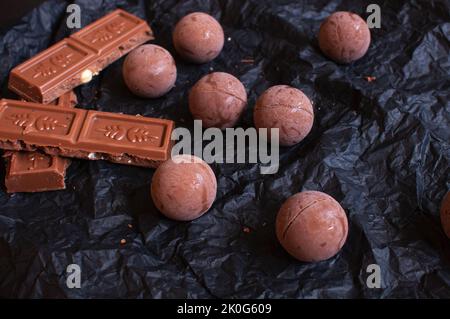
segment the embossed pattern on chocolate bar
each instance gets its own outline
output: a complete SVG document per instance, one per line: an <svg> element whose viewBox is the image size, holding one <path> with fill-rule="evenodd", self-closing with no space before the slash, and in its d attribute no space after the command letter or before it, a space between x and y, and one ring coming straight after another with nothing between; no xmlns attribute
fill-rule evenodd
<svg viewBox="0 0 450 319"><path fill-rule="evenodd" d="M149 122L147 117L139 117L124 118L124 115L111 113L107 114L101 112L89 111L84 125L78 140L78 144L105 151L111 150L111 146L117 147L122 152L136 154L142 157L149 156L147 148L154 149L161 149L168 140L163 140L167 126L166 122ZM106 150L103 145L107 145Z"/></svg>
<svg viewBox="0 0 450 319"><path fill-rule="evenodd" d="M72 38L77 40L81 43L90 48L94 51L101 54L103 52L125 43L126 38L132 33L136 32L136 29L142 28L144 30L149 31L146 25L142 24L142 20L122 10L117 10L110 14L98 20L87 27L70 36Z"/></svg>
<svg viewBox="0 0 450 319"><path fill-rule="evenodd" d="M90 159L104 159L125 164L154 167L160 162L169 159L171 144L170 138L173 130L173 122L169 120L150 118L146 117L76 109L58 109L47 105L3 99L0 103L0 146L5 149L40 150L50 154Z"/></svg>
<svg viewBox="0 0 450 319"><path fill-rule="evenodd" d="M53 160L51 156L44 154L36 152L14 152L18 160L14 162L14 169L18 172L28 172L50 168L53 164Z"/></svg>
<svg viewBox="0 0 450 319"><path fill-rule="evenodd" d="M77 114L84 113L80 110L64 110L55 108L51 106L46 106L48 109L43 110L34 108L26 102L13 101L1 107L0 116L0 130L5 137L13 139L17 136L26 136L28 141L38 143L42 138L57 144L61 142L72 143L74 135L70 130L77 130L77 125L80 125L82 120L80 116L77 119Z"/></svg>
<svg viewBox="0 0 450 319"><path fill-rule="evenodd" d="M64 181L66 170L70 163L69 159L37 152L6 151L4 156L6 167L5 185L8 193L19 192L39 192L44 191L65 189L65 181ZM71 107L75 106L77 100L73 90L60 97L55 104L59 107Z"/></svg>
<svg viewBox="0 0 450 319"><path fill-rule="evenodd" d="M66 169L70 162L66 159L57 156L53 156L37 152L13 152L9 151L4 154L6 162L6 170L5 185L8 193L23 192L39 192L44 191L64 189L66 185L64 181Z"/></svg>
<svg viewBox="0 0 450 319"><path fill-rule="evenodd" d="M34 57L16 67L11 71L8 85L11 90L28 100L47 104L79 85L90 81L93 75L98 74L102 69L133 49L153 38L152 30L145 21L122 10L118 9L50 47Z"/></svg>
<svg viewBox="0 0 450 319"><path fill-rule="evenodd" d="M74 67L82 67L87 65L87 59L93 56L94 54L91 50L81 47L71 39L67 38L57 43L35 59L33 65L27 64L20 65L17 70L23 77L29 79L30 84L43 88L45 94L45 89L51 85L50 81L58 81L65 71Z"/></svg>

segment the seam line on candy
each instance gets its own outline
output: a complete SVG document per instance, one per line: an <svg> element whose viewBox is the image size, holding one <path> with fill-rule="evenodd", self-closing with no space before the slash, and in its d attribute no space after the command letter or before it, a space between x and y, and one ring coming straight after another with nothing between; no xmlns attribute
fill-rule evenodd
<svg viewBox="0 0 450 319"><path fill-rule="evenodd" d="M224 94L229 95L239 100L243 103L248 103L242 99L234 94L217 88L213 90L202 90L202 92L207 93L214 93L218 92Z"/></svg>
<svg viewBox="0 0 450 319"><path fill-rule="evenodd" d="M325 201L327 199L318 199L320 200L315 200L306 206L298 212L296 214L289 222L286 228L283 232L283 238L284 240L289 229L293 223L298 217L299 216L308 208L318 203L319 202Z"/></svg>
<svg viewBox="0 0 450 319"><path fill-rule="evenodd" d="M265 108L269 108L284 107L290 109L295 109L296 107L297 106L292 107L284 104L271 104L269 105L265 105L261 107L257 108L255 108L255 111L259 111L265 109ZM308 110L302 107L299 107L299 109L307 113L312 116L313 116L313 113L312 113Z"/></svg>

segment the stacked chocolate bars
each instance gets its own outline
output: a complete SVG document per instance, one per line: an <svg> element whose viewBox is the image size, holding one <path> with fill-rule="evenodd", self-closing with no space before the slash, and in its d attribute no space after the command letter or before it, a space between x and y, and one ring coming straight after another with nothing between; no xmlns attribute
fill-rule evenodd
<svg viewBox="0 0 450 319"><path fill-rule="evenodd" d="M138 116L92 111L71 108L76 104L76 97L72 90L79 85L88 82L104 68L140 45L154 38L152 31L145 21L122 10L118 9L59 42L29 60L14 68L10 73L9 88L27 101L0 99L0 148L7 150L4 155L6 163L6 186L8 192L35 192L61 189L65 189L64 176L70 161L65 157L72 157L93 160L107 160L118 163L148 167L155 167L170 156L170 138L174 126L172 121Z"/></svg>

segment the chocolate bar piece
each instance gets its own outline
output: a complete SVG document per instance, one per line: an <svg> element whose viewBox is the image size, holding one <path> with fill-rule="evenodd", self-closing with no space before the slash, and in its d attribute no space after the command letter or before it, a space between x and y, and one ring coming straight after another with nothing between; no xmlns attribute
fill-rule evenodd
<svg viewBox="0 0 450 319"><path fill-rule="evenodd" d="M30 152L8 151L4 155L6 166L5 185L8 193L21 192L36 192L54 190L65 189L65 184L64 180L66 169L70 164L70 159L45 154L38 152ZM55 104L60 107L74 107L77 102L77 98L72 90L59 98Z"/></svg>
<svg viewBox="0 0 450 319"><path fill-rule="evenodd" d="M6 162L6 170L5 185L8 193L23 192L40 192L45 191L65 189L65 173L70 161L64 158L36 152L25 152L9 151L4 154Z"/></svg>
<svg viewBox="0 0 450 319"><path fill-rule="evenodd" d="M0 102L0 148L10 150L41 151L50 155L54 155L95 160L108 160L113 162L146 167L157 167L162 161L169 159L171 148L171 136L174 125L173 121L146 117L77 109L57 108L48 105L3 99Z"/></svg>
<svg viewBox="0 0 450 319"><path fill-rule="evenodd" d="M32 101L47 104L79 85L88 82L104 68L138 46L154 38L152 31L145 21L122 10L118 9L50 47L39 54L14 68L10 73L9 82L9 88L28 101Z"/></svg>

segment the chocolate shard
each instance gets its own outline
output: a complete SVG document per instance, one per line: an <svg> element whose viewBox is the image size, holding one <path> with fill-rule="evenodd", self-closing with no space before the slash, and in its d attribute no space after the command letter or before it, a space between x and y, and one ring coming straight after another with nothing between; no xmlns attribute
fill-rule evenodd
<svg viewBox="0 0 450 319"><path fill-rule="evenodd" d="M80 158L94 160L106 160L118 163L148 167L156 167L162 162L169 158L172 144L171 136L174 125L173 121L146 117L94 111L79 109L56 108L48 105L3 99L0 102L0 148L10 150L39 151L52 155Z"/></svg>
<svg viewBox="0 0 450 319"><path fill-rule="evenodd" d="M6 151L4 156L6 167L5 185L8 193L21 192L39 192L44 191L65 189L65 181L64 181L66 170L70 163L69 159L37 152ZM54 104L60 107L74 107L77 102L77 98L74 92L70 91L59 98Z"/></svg>
<svg viewBox="0 0 450 319"><path fill-rule="evenodd" d="M39 54L19 65L10 72L8 87L26 100L47 104L79 85L88 82L104 68L138 46L154 38L152 31L145 21L125 11L118 9L50 47Z"/></svg>

